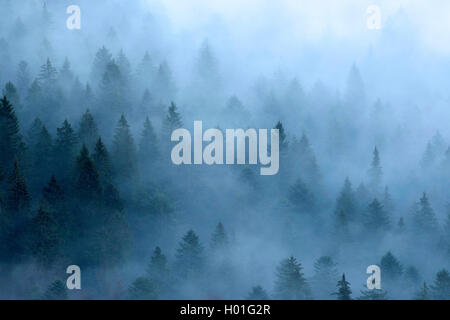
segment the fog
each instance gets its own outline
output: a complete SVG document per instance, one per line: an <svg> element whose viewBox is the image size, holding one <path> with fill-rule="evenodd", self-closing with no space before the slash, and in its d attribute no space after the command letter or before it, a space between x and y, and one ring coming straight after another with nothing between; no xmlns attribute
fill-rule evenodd
<svg viewBox="0 0 450 320"><path fill-rule="evenodd" d="M170 0L166 1L0 1L0 84L3 99L0 103L0 187L0 299L340 299L338 282L344 273L355 299L446 299L450 298L450 120L449 96L450 44L445 40L449 26L450 3L442 1L274 1L257 0L243 1ZM194 121L201 121L205 129L280 129L279 172L271 176L260 175L260 165L173 165L171 133L181 127L193 132ZM82 289L66 289L66 269L70 264L80 266ZM367 266L381 267L381 289L366 289ZM69 5L80 6L80 29L67 27ZM371 4L379 7L379 28L370 29L367 21L374 16L366 10Z"/></svg>

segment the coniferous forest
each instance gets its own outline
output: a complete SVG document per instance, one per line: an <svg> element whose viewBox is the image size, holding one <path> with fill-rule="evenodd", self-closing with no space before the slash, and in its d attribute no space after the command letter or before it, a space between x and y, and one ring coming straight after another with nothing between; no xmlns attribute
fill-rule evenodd
<svg viewBox="0 0 450 320"><path fill-rule="evenodd" d="M393 11L376 32L361 25L364 42L328 30L312 40L308 33L297 38L287 19L275 19L282 9L264 7L248 32L218 14L192 16L190 22L182 19L184 8L176 10L156 1L0 1L0 299L450 299L450 82L448 78L449 55L422 41L407 8ZM171 160L171 133L178 128L192 129L194 120L202 120L204 128L279 128L279 173L271 176L260 175L259 165L174 165ZM73 265L81 267L81 290L68 290L66 267ZM81 29L70 29L66 24L68 6L74 4L81 7ZM381 271L381 289L368 289L366 283L369 265L378 265Z"/></svg>

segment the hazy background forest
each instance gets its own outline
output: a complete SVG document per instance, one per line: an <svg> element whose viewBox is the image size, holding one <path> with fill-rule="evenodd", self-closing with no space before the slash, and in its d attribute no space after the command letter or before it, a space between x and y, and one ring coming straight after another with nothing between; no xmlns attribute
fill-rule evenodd
<svg viewBox="0 0 450 320"><path fill-rule="evenodd" d="M0 299L328 299L449 299L450 293L450 169L449 48L445 41L450 7L438 0L418 5L408 1L377 1L382 11L381 30L367 29L366 1L321 2L314 5L305 1L153 1L76 1L0 0L0 87L3 95L0 104ZM205 128L280 128L280 170L276 176L261 176L257 165L215 166L175 166L170 159L170 132L179 127L191 129L194 120L202 120ZM66 267L78 264L82 275L82 290L66 290ZM366 268L373 263L381 267L381 290L366 290ZM81 7L81 30L68 30L66 7L75 4Z"/></svg>

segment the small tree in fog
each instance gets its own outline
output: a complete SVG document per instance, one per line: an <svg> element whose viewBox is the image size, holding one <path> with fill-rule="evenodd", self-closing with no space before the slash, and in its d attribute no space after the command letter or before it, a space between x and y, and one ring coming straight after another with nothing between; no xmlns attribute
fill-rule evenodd
<svg viewBox="0 0 450 320"><path fill-rule="evenodd" d="M198 237L193 230L189 230L186 234L182 239L177 250L176 257L176 266L178 274L183 278L187 278L198 275L203 266L203 248L199 241Z"/></svg>
<svg viewBox="0 0 450 320"><path fill-rule="evenodd" d="M302 272L302 267L292 255L290 258L282 260L277 268L276 280L275 285L275 297L279 299L290 300L311 299L311 291L309 286Z"/></svg>
<svg viewBox="0 0 450 320"><path fill-rule="evenodd" d="M347 280L346 282L345 274L345 272L342 276L342 279L337 282L337 291L332 295L336 295L338 301L339 300L351 300L351 296L352 292L350 288L350 284Z"/></svg>
<svg viewBox="0 0 450 320"><path fill-rule="evenodd" d="M434 283L431 286L433 299L444 300L450 300L450 276L449 272L445 269L441 269L436 275Z"/></svg>

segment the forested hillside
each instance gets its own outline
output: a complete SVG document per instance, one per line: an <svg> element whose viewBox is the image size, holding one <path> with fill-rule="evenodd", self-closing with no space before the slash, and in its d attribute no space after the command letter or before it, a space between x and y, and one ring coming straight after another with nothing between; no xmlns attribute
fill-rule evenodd
<svg viewBox="0 0 450 320"><path fill-rule="evenodd" d="M0 1L0 88L0 299L26 299L450 299L450 167L449 95L441 83L433 90L433 74L408 65L408 61L395 62L395 53L386 54L381 44L361 54L348 49L344 70L333 80L320 81L322 73L311 71L320 55L318 46L298 53L294 60L263 62L241 51L218 22L211 27L218 37L197 37L171 29L169 17L138 2L80 1L83 17L81 30L69 30L65 25L67 1ZM207 128L278 128L280 133L280 167L277 175L261 176L258 165L174 165L171 160L171 133L178 128L192 129L194 120L201 120ZM81 269L82 290L66 289L66 267L77 264ZM366 268L375 264L381 268L381 290L366 289ZM387 84L390 74L407 70L404 87L394 79ZM381 41L391 43L396 24ZM448 69L448 60L436 60ZM402 24L403 14L392 18ZM406 78L419 79L413 85Z"/></svg>

